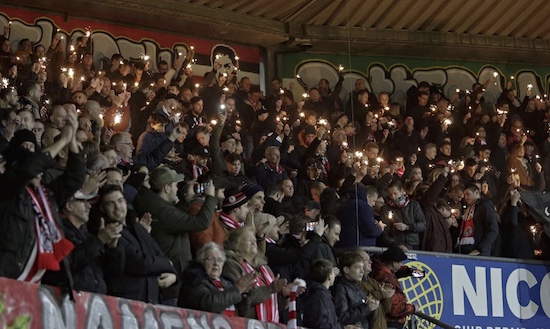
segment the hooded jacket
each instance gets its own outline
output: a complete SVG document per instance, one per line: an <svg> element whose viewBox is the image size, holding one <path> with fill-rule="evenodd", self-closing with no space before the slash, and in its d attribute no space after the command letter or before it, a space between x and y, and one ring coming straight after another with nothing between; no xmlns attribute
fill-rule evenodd
<svg viewBox="0 0 550 329"><path fill-rule="evenodd" d="M375 246L377 237L382 233L382 229L375 223L372 207L367 204L366 197L366 190L359 186L355 189L351 189L349 193L349 199L341 204L337 216L341 223L341 229L340 240L335 247L340 248L362 246Z"/></svg>

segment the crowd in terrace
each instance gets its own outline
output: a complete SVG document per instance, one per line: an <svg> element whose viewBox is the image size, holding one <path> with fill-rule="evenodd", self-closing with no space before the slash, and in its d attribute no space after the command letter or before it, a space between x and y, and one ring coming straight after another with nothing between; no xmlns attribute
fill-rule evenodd
<svg viewBox="0 0 550 329"><path fill-rule="evenodd" d="M240 72L229 52L216 55L212 70L194 84L192 53L171 63L158 62L158 72L150 71L148 60L132 61L114 53L104 71L94 67L89 34L78 38L75 44L66 44L61 34L56 34L47 49L26 39L11 41L9 24L0 38L1 107L0 148L0 276L111 295L147 302L184 307L275 322L294 321L313 328L400 328L418 306L408 304L396 277L411 275L412 269L403 266L406 251L418 250L527 259L550 259L549 238L523 204L520 191L545 191L550 171L550 102L528 91L524 99L518 100L509 82L495 105L484 100L485 87L494 81L475 83L472 88L447 95L425 80L408 89L406 107L392 102L390 93L373 94L359 78L352 93L341 98L343 71L334 87L325 78L309 89L303 100L274 78L267 94ZM372 256L355 248L370 246L388 247L382 255ZM337 248L352 250L336 256Z"/></svg>

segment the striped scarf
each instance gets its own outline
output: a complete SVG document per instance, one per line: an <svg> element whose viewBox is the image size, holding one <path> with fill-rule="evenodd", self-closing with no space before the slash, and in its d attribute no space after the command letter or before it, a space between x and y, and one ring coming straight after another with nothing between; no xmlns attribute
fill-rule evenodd
<svg viewBox="0 0 550 329"><path fill-rule="evenodd" d="M17 280L38 283L46 270L56 271L60 271L60 261L71 252L74 246L69 240L65 239L56 222L43 186L39 186L36 192L31 186L26 188L27 192L30 196L33 208L36 214L35 226L36 234L36 245L22 273Z"/></svg>
<svg viewBox="0 0 550 329"><path fill-rule="evenodd" d="M231 231L243 226L244 223L240 223L235 220L225 213L223 212L221 212L219 216L220 219L225 226Z"/></svg>
<svg viewBox="0 0 550 329"><path fill-rule="evenodd" d="M279 315L277 295L276 293L273 293L267 300L262 303L256 305L256 311L258 316L258 320L263 321L278 323L279 321ZM272 283L275 279L266 266L260 266L260 272L258 273L250 263L244 261L240 264L246 273L256 273L257 277L254 285L257 287L268 286Z"/></svg>
<svg viewBox="0 0 550 329"><path fill-rule="evenodd" d="M289 312L287 325L287 329L294 329L298 328L297 325L297 308L296 304L297 290L299 289L299 285L297 284L292 286L290 295L289 308Z"/></svg>
<svg viewBox="0 0 550 329"><path fill-rule="evenodd" d="M236 310L235 305L230 305L232 306L229 306L224 310L223 315L227 317L232 317L236 316ZM218 291L223 292L224 290L224 288L222 284L220 279L212 279L212 281L215 286L218 290Z"/></svg>

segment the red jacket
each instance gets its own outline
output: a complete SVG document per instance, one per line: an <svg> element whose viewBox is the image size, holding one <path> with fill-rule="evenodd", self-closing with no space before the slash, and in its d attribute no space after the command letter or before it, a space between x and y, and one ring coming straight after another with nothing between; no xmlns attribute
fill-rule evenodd
<svg viewBox="0 0 550 329"><path fill-rule="evenodd" d="M372 271L369 275L381 284L388 283L394 287L395 291L391 301L391 310L386 314L387 324L394 323L406 324L406 317L414 313L415 309L413 305L408 303L398 279L389 267L377 258L373 258Z"/></svg>

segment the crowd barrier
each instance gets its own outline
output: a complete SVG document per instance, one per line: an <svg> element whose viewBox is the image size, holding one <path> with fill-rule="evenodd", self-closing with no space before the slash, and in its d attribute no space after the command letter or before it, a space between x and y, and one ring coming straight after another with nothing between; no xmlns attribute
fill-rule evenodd
<svg viewBox="0 0 550 329"><path fill-rule="evenodd" d="M228 318L221 315L186 309L151 304L103 295L81 292L74 292L75 302L71 301L67 295L61 295L59 289L43 285L38 285L26 283L0 277L0 328L13 329L133 329L141 328L152 329L170 329L174 328L204 329L208 328L217 329L286 329L284 325L262 322L256 320L237 317Z"/></svg>

